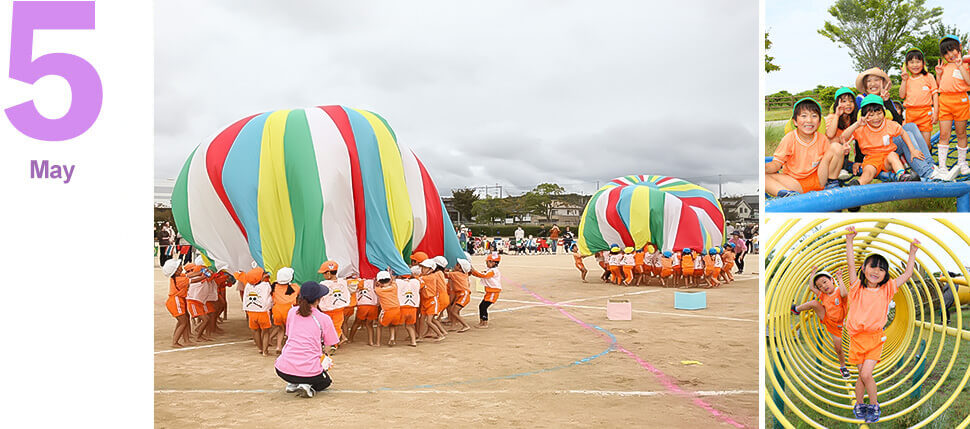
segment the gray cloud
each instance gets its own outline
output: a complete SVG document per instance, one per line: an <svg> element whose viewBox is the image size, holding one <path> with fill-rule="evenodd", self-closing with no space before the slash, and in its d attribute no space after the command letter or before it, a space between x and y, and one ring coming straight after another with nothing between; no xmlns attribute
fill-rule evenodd
<svg viewBox="0 0 970 429"><path fill-rule="evenodd" d="M732 193L751 193L757 191L758 57L758 3L684 1L671 4L608 2L592 6L587 2L340 2L190 2L178 0L156 3L156 178L175 177L192 148L224 126L247 115L268 110L326 104L339 104L376 111L388 120L401 142L412 148L426 165L443 194L456 187L502 184L506 192L521 193L542 182L558 182L571 191L593 192L596 184L624 174L666 174L715 185L717 174L750 174L723 178Z"/></svg>

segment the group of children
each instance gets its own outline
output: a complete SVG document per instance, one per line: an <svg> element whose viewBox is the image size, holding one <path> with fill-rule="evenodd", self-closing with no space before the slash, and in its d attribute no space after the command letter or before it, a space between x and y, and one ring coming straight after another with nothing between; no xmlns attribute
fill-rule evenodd
<svg viewBox="0 0 970 429"><path fill-rule="evenodd" d="M693 286L718 287L723 284L734 281L732 270L735 258L734 245L728 242L723 248L716 247L696 252L689 248L685 248L680 252L662 251L652 243L647 243L643 248L627 247L621 250L618 244L611 245L609 250L595 252L593 256L603 270L602 281L616 284L646 286L654 279L661 287ZM574 243L571 250L575 261L575 266L580 270L582 279L585 283L588 271L582 260L590 255L582 255Z"/></svg>
<svg viewBox="0 0 970 429"><path fill-rule="evenodd" d="M967 146L967 121L970 117L968 94L970 90L970 56L963 56L962 46L957 36L946 36L939 43L941 59L935 67L936 76L929 74L922 50L914 47L907 50L901 73L900 96L903 100L904 115L899 113L896 105L888 96L892 83L887 73L875 67L860 73L856 81L857 94L846 86L836 91L830 115L823 120L821 104L812 98L804 98L796 102L792 111L792 130L782 138L771 161L765 164L766 192L773 196L784 197L817 190L867 184L876 178L893 181L954 180L957 176L970 174L966 158ZM939 123L938 165L934 165L927 145L934 125ZM951 169L947 167L950 132L955 125L958 157ZM848 156L854 147L855 162L849 160Z"/></svg>
<svg viewBox="0 0 970 429"><path fill-rule="evenodd" d="M424 338L442 341L449 331L466 332L470 327L459 313L470 301L469 275L480 278L486 294L479 306L479 328L488 328L488 308L497 301L502 289L501 274L498 267L502 257L496 252L486 256L487 269L483 272L474 269L468 259L459 259L450 269L444 256L428 257L424 252L415 252L412 256L411 272L394 274L390 269L378 272L373 279L363 279L354 273L345 278L337 278L339 266L335 261L325 261L318 271L324 279L318 283L327 291L318 305L319 310L330 317L340 338L340 344L351 342L360 327L367 331L369 346L380 346L383 326L389 329L389 345L395 345L398 327L406 328L409 338L409 345L414 346ZM245 313L259 353L268 357L270 346L275 339L276 354L280 354L284 343L287 314L296 302L301 286L294 281L294 270L288 266L277 270L275 283L270 281L270 274L259 267L233 274L225 270L214 272L200 264L183 264L177 259L170 259L161 270L171 283L166 307L177 320L171 347L189 345L193 336L199 341L211 341L211 334L223 332L217 327L218 316L226 311L225 289L237 283ZM335 353L338 345L332 345L329 353Z"/></svg>
<svg viewBox="0 0 970 429"><path fill-rule="evenodd" d="M840 373L846 381L852 377L846 366L846 358L842 348L843 329L850 339L847 363L858 366L858 376L855 387L856 401L853 411L855 417L870 422L875 422L879 419L880 411L877 395L877 385L873 376L873 369L880 359L885 338L883 330L888 320L888 314L892 300L899 287L907 282L913 274L919 240L912 240L905 271L895 278L890 277L888 260L884 256L874 253L866 257L859 272L855 270L855 256L853 250L853 240L856 235L855 227L847 227L846 232L846 255L850 288L842 284L842 272L837 270L834 276L824 271L820 272L814 266L808 280L808 287L816 298L802 304L791 306L791 312L797 315L809 309L813 310L824 328L830 334L833 346L840 363ZM865 394L870 398L868 404L864 403Z"/></svg>

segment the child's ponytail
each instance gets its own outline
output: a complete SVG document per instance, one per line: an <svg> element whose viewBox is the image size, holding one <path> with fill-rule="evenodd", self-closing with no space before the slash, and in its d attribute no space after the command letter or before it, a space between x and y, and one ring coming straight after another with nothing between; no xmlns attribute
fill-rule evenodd
<svg viewBox="0 0 970 429"><path fill-rule="evenodd" d="M298 295L297 300L298 308L297 312L300 316L305 317L309 317L312 312L312 304L307 301L302 295Z"/></svg>

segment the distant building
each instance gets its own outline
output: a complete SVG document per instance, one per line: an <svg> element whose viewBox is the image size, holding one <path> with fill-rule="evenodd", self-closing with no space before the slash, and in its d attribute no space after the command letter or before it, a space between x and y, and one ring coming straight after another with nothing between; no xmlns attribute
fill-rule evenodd
<svg viewBox="0 0 970 429"><path fill-rule="evenodd" d="M171 199L175 184L175 179L156 179L154 186L154 205L157 207L162 207L171 208Z"/></svg>
<svg viewBox="0 0 970 429"><path fill-rule="evenodd" d="M757 195L747 195L739 197L727 197L720 200L726 220L730 222L758 222L759 216L759 200Z"/></svg>

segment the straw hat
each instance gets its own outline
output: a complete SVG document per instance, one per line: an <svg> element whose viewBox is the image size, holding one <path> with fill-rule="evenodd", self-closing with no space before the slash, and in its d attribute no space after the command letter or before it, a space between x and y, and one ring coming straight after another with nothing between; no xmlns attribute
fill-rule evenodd
<svg viewBox="0 0 970 429"><path fill-rule="evenodd" d="M856 81L856 89L861 93L866 94L868 93L863 83L866 76L870 75L874 75L883 79L887 86L892 84L887 73L878 68L871 68L864 71L857 76Z"/></svg>

